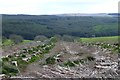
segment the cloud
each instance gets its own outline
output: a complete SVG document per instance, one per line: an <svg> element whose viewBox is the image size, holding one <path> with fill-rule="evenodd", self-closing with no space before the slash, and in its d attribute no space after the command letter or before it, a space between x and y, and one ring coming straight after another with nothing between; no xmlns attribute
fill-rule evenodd
<svg viewBox="0 0 120 80"><path fill-rule="evenodd" d="M117 12L118 9L117 8L118 0L103 0L105 1L99 0L0 0L0 13L3 14L3 13L8 14L52 14L69 13L102 13L113 12Z"/></svg>
<svg viewBox="0 0 120 80"><path fill-rule="evenodd" d="M98 13L96 12L101 13L99 12L104 13L112 13L116 12L117 14L118 10L118 1L115 1L112 0L108 1L107 3L107 1L103 3L93 5L89 6L88 10L86 11L89 13Z"/></svg>

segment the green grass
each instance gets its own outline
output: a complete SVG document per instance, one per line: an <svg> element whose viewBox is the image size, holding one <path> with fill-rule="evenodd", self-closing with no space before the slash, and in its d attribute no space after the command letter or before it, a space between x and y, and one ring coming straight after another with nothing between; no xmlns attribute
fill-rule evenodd
<svg viewBox="0 0 120 80"><path fill-rule="evenodd" d="M9 46L13 44L13 43L14 42L9 39L8 39L2 44L5 46ZM27 43L32 41L30 40L23 40L23 42L19 44L22 44Z"/></svg>
<svg viewBox="0 0 120 80"><path fill-rule="evenodd" d="M118 36L112 36L110 37L101 37L89 38L81 38L81 41L84 42L117 42L118 40Z"/></svg>
<svg viewBox="0 0 120 80"><path fill-rule="evenodd" d="M64 63L65 66L74 67L76 66L74 65L76 64L72 63L72 61L68 61Z"/></svg>
<svg viewBox="0 0 120 80"><path fill-rule="evenodd" d="M57 60L53 57L50 57L46 59L46 64L55 64L55 60Z"/></svg>
<svg viewBox="0 0 120 80"><path fill-rule="evenodd" d="M18 71L17 67L7 62L5 62L3 63L2 61L2 73L8 75L17 75L15 74L19 72Z"/></svg>
<svg viewBox="0 0 120 80"><path fill-rule="evenodd" d="M13 43L14 42L9 39L8 39L2 44L5 46L12 45Z"/></svg>
<svg viewBox="0 0 120 80"><path fill-rule="evenodd" d="M25 40L21 43L26 43L31 42L31 40Z"/></svg>

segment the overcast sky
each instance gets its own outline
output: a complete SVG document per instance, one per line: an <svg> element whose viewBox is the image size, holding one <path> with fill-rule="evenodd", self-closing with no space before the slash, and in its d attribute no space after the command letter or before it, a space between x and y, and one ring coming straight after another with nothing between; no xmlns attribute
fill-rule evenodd
<svg viewBox="0 0 120 80"><path fill-rule="evenodd" d="M32 14L36 15L45 14L55 14L72 13L117 13L118 11L118 1L120 0L0 0L0 14Z"/></svg>

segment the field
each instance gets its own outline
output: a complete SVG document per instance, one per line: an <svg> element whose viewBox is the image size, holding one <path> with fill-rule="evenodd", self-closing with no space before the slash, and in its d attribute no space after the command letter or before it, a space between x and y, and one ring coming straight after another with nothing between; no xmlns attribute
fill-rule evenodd
<svg viewBox="0 0 120 80"><path fill-rule="evenodd" d="M113 43L117 42L118 36L112 36L110 37L106 37L86 38L81 38L82 42L74 42L76 38L75 37L73 41L57 40L58 39L53 37L42 42L40 41L25 40L21 43L15 45L11 45L14 43L9 39L7 39L4 44L5 45L7 45L2 49L4 50L2 53L2 62L0 62L2 65L2 74L5 74L5 76L13 78L23 78L27 76L30 77L50 78L56 78L58 77L69 78L73 77L78 78L85 77L85 78L89 76L89 78L92 77L116 77L118 76L117 69L118 63L117 65L118 58L118 54L119 48L117 43L115 44L109 44L104 42L113 42ZM99 44L96 44L96 42L99 42ZM84 42L86 43L81 43Z"/></svg>
<svg viewBox="0 0 120 80"><path fill-rule="evenodd" d="M9 39L8 39L2 44L5 46L9 46L13 44L13 42ZM30 40L23 40L23 42L19 44L30 42L32 41Z"/></svg>
<svg viewBox="0 0 120 80"><path fill-rule="evenodd" d="M101 37L89 38L81 38L81 41L84 42L110 42L110 43L114 42L118 42L118 37L120 36L112 36L108 37Z"/></svg>

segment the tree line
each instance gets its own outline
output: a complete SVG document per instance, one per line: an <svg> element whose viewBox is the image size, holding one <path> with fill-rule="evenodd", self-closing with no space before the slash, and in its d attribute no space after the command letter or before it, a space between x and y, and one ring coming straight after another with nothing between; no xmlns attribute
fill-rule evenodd
<svg viewBox="0 0 120 80"><path fill-rule="evenodd" d="M2 30L2 35L8 38L11 34L14 34L23 36L24 39L31 39L33 40L35 36L39 35L43 35L47 37L51 37L55 35L62 35L60 36L67 35L81 37L92 37L94 35L98 37L103 36L114 36L118 35L118 25L117 20L119 20L115 17L103 17L85 16L64 16L48 15L15 15L3 15Z"/></svg>
<svg viewBox="0 0 120 80"><path fill-rule="evenodd" d="M10 38L8 38L4 36L2 36L2 42L3 44L8 40L10 40L14 43L12 44L17 44L22 43L25 39L20 35L12 34L8 37ZM55 35L52 37L56 40L54 41L62 41L60 40L64 41L71 42L77 41L75 42L80 41L80 38L78 37L67 35L62 35L64 36L59 35ZM37 41L44 42L46 40L47 40L51 39L43 35L37 35L36 38L35 36L33 41Z"/></svg>

